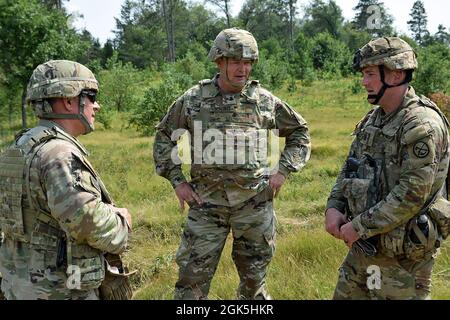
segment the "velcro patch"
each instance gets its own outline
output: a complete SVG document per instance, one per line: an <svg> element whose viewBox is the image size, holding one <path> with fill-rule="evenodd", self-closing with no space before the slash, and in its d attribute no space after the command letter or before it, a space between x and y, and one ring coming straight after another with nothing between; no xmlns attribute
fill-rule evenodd
<svg viewBox="0 0 450 320"><path fill-rule="evenodd" d="M421 159L425 158L429 155L430 151L430 149L427 143L422 141L419 141L415 143L413 147L413 152L416 157Z"/></svg>
<svg viewBox="0 0 450 320"><path fill-rule="evenodd" d="M242 49L242 58L246 59L250 59L252 58L252 54L251 49L249 46L243 46Z"/></svg>

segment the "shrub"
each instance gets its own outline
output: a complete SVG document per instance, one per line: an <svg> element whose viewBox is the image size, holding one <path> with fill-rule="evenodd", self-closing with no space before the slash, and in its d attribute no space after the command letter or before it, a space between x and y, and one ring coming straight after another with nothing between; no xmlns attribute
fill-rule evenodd
<svg viewBox="0 0 450 320"><path fill-rule="evenodd" d="M145 135L151 135L155 133L155 125L159 122L175 99L183 92L183 90L179 83L185 84L187 80L183 77L178 79L179 74L173 74L169 72L165 72L163 75L163 80L161 84L157 86L149 88L145 94L143 100L130 116L130 125L136 127L138 131Z"/></svg>
<svg viewBox="0 0 450 320"><path fill-rule="evenodd" d="M328 33L321 33L313 38L313 46L311 50L311 54L313 61L314 68L319 69L323 78L334 78L348 75L350 71L350 63L352 56L347 46L341 41L334 38Z"/></svg>
<svg viewBox="0 0 450 320"><path fill-rule="evenodd" d="M268 55L266 50L260 50L260 57L258 63L254 67L252 74L254 78L259 80L263 86L273 90L279 88L283 85L284 81L288 79L289 75L288 71L289 69L289 64L283 57L279 56L272 56L267 58Z"/></svg>
<svg viewBox="0 0 450 320"><path fill-rule="evenodd" d="M448 92L450 85L450 49L448 46L440 44L434 44L418 50L418 69L416 72L416 76L413 84L418 93L429 96L433 93L440 92Z"/></svg>

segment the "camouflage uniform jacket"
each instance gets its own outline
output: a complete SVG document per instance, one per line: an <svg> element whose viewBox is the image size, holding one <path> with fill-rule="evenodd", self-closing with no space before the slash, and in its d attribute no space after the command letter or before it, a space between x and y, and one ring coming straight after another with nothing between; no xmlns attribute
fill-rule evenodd
<svg viewBox="0 0 450 320"><path fill-rule="evenodd" d="M125 249L128 238L128 226L126 221L115 213L111 199L100 178L85 157L89 154L76 139L68 134L54 122L42 120L38 126L19 135L10 149L14 147L20 149L27 145L33 147L29 153L25 154L24 165L18 164L19 173L24 166L22 199L17 203L21 206L5 215L6 211L1 214L2 229L5 233L5 239L0 249L0 268L5 282L9 284L7 296L19 299L70 299L78 294L66 287L66 268L71 265L81 268L81 285L75 284L74 288L83 291L94 289L100 285L105 274L103 253L120 253ZM12 189L8 173L14 170L8 158L3 157L0 170L0 185L5 192ZM4 226L6 220L12 227ZM23 221L16 214L22 215Z"/></svg>
<svg viewBox="0 0 450 320"><path fill-rule="evenodd" d="M359 159L370 158L374 160L374 174L364 177L369 179L346 179L346 167L342 169L333 188L327 204L327 208L336 208L341 212L345 212L347 200L350 207L350 212L353 217L352 224L363 240L377 235L392 232L399 228L403 228L408 221L418 214L424 206L443 185L447 175L449 158L448 141L448 124L447 120L434 103L425 97L416 95L414 89L410 87L400 107L392 113L386 115L381 107L377 107L369 112L357 126L353 134L355 138L351 146L349 156ZM375 195L371 200L370 191L376 185Z"/></svg>
<svg viewBox="0 0 450 320"><path fill-rule="evenodd" d="M267 173L268 165L267 157L258 151L254 153L256 161L248 161L251 151L246 149L246 162L241 164L231 164L225 160L233 152L223 153L224 164L205 161L205 154L210 140L207 136L207 130L227 136L230 130L240 130L244 132L259 130L266 133L272 129L278 129L279 136L286 137L286 143L278 165L279 172L286 176L301 169L310 158L310 139L306 121L288 105L261 87L257 81L249 81L239 94L225 94L218 88L217 76L211 80L204 80L189 90L174 102L166 115L158 125L154 146L154 157L157 173L169 180L174 188L186 181L179 164L174 163L171 158L172 152L177 144L177 137L173 137L178 129L186 129L191 137L191 184L203 200L216 205L233 206L244 202L262 191L267 185L268 177ZM234 149L239 150L240 137L234 139ZM258 138L257 144L267 146L267 140ZM223 147L226 143L216 144ZM196 144L199 138L201 143Z"/></svg>

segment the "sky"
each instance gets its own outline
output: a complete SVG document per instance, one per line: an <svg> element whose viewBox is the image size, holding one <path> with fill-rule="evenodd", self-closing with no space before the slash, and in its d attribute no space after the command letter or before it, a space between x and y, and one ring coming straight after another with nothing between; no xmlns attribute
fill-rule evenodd
<svg viewBox="0 0 450 320"><path fill-rule="evenodd" d="M69 12L75 12L83 15L85 17L76 19L74 26L78 29L86 29L103 44L109 39L113 39L114 35L113 31L116 25L114 17L119 18L121 6L124 0L70 0L64 3ZM443 24L448 29L450 26L450 19L448 14L450 11L450 0L423 0L428 18L428 29L432 35L436 32L439 24ZM410 12L415 0L385 0L384 3L389 12L394 18L394 27L401 33L410 34L407 23L410 18ZM343 11L343 17L350 21L354 16L354 11L351 9L356 6L359 0L335 0ZM233 16L237 15L242 5L243 1L235 0L231 0L232 6L231 12ZM302 17L304 11L301 7L308 4L310 0L298 0L298 11Z"/></svg>

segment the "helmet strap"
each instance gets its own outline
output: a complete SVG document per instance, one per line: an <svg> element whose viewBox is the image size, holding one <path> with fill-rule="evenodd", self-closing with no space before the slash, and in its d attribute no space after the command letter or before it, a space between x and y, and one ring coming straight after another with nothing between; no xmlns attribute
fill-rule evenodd
<svg viewBox="0 0 450 320"><path fill-rule="evenodd" d="M84 134L85 135L93 131L94 129L94 125L90 123L89 122L84 113L86 98L87 98L86 95L87 94L81 93L79 97L79 112L77 115L83 124L86 130Z"/></svg>
<svg viewBox="0 0 450 320"><path fill-rule="evenodd" d="M407 74L404 80L400 84L396 85L390 85L385 82L385 69L384 65L380 65L378 66L380 75L380 79L383 85L379 92L375 95L368 95L368 99L374 99L374 101L370 103L376 106L384 95L387 89L401 86L408 83L412 80L412 70L406 70Z"/></svg>
<svg viewBox="0 0 450 320"><path fill-rule="evenodd" d="M80 120L86 129L84 134L88 134L94 130L94 125L89 123L89 122L84 113L86 97L86 95L82 93L79 96L79 110L77 114L64 114L52 113L54 112L47 113L47 112L43 114L42 118L45 119L51 120L52 119L67 119Z"/></svg>

